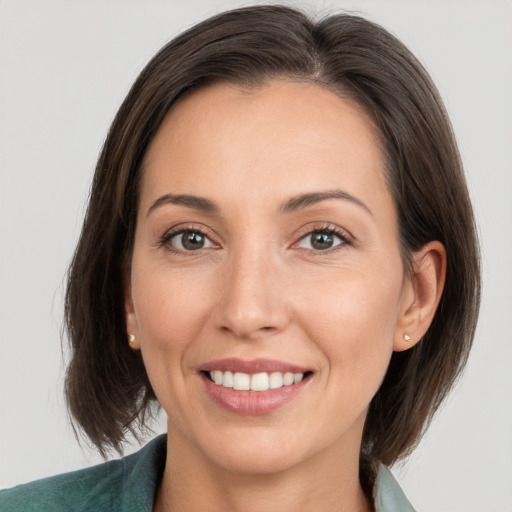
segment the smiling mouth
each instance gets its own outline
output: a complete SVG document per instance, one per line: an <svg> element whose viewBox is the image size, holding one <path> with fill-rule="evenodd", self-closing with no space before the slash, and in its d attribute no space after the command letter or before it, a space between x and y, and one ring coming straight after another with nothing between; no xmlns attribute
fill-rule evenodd
<svg viewBox="0 0 512 512"><path fill-rule="evenodd" d="M239 391L261 392L286 387L292 386L299 383L303 380L309 378L312 374L311 370L302 373L282 372L277 371L271 372L263 372L250 374L242 372L236 372L215 370L211 371L204 370L202 373L212 382L218 386Z"/></svg>
<svg viewBox="0 0 512 512"><path fill-rule="evenodd" d="M233 413L245 415L265 415L277 410L291 402L308 388L314 372L309 368L277 360L265 359L244 360L237 358L228 358L204 363L198 372L202 379L206 393L213 401L223 409Z"/></svg>

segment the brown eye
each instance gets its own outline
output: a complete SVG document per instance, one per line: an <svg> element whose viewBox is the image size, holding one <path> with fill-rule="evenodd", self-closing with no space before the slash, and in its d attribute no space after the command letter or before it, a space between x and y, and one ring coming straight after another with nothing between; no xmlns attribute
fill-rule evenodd
<svg viewBox="0 0 512 512"><path fill-rule="evenodd" d="M198 231L182 231L174 235L169 239L169 243L179 250L186 251L193 251L209 247L213 247L213 244L206 235Z"/></svg>
<svg viewBox="0 0 512 512"><path fill-rule="evenodd" d="M334 242L333 237L330 233L313 233L311 236L311 244L313 248L321 250L331 248Z"/></svg>
<svg viewBox="0 0 512 512"><path fill-rule="evenodd" d="M322 231L314 231L310 233L303 237L299 243L299 247L307 249L314 250L318 251L327 250L342 244L346 241L340 236L328 230L324 230Z"/></svg>

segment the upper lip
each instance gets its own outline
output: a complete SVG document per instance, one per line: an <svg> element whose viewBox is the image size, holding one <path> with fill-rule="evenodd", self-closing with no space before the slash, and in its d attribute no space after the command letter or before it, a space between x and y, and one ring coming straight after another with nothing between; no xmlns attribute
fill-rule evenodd
<svg viewBox="0 0 512 512"><path fill-rule="evenodd" d="M245 360L237 358L226 358L208 362L200 366L200 371L223 371L240 372L250 374L265 372L278 372L305 373L312 370L305 367L277 360L265 359L261 359Z"/></svg>

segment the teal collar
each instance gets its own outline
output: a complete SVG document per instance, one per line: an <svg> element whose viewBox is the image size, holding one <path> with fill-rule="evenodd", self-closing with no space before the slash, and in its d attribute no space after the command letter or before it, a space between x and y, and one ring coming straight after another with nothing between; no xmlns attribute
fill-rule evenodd
<svg viewBox="0 0 512 512"><path fill-rule="evenodd" d="M415 512L414 509L408 500L391 472L384 465L380 465L378 471L375 488L375 500L376 512Z"/></svg>

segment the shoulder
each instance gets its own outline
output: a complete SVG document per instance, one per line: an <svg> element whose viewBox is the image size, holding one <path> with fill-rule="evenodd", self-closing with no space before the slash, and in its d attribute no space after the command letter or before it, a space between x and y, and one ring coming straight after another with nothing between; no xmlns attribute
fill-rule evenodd
<svg viewBox="0 0 512 512"><path fill-rule="evenodd" d="M380 465L378 469L375 490L375 500L376 512L416 512L406 497L390 470L383 465Z"/></svg>
<svg viewBox="0 0 512 512"><path fill-rule="evenodd" d="M133 455L117 460L111 461L92 467L36 481L9 489L0 491L0 512L62 512L66 511L83 512L111 512L124 511L151 512L154 494L162 474L165 463L166 451L166 436L159 436Z"/></svg>
<svg viewBox="0 0 512 512"><path fill-rule="evenodd" d="M39 480L5 490L0 492L0 511L5 512L66 511L119 510L116 501L120 494L123 477L123 460L117 460L89 468Z"/></svg>

